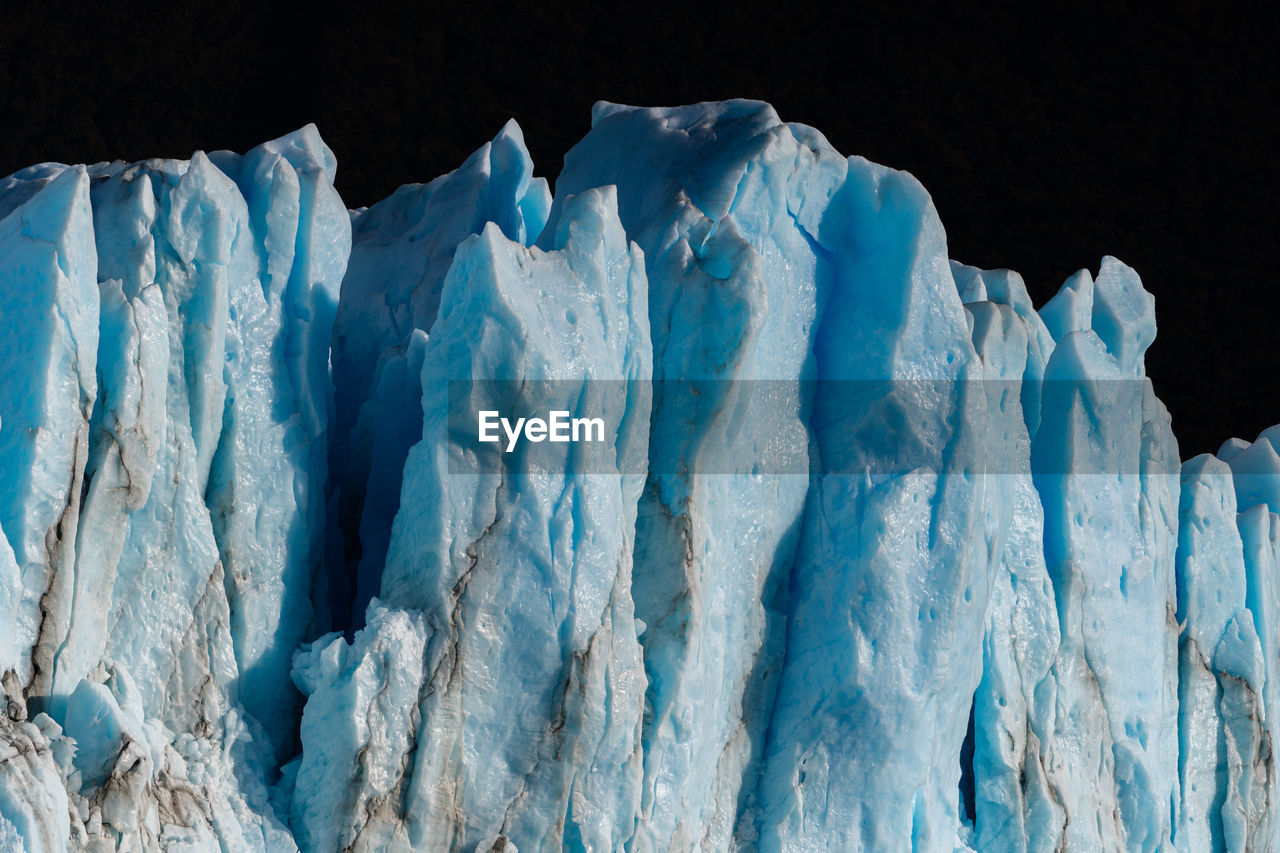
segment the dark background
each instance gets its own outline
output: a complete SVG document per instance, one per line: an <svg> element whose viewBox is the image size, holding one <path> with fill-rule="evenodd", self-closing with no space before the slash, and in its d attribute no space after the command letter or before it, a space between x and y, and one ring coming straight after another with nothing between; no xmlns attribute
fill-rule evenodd
<svg viewBox="0 0 1280 853"><path fill-rule="evenodd" d="M588 130L590 105L597 99L656 106L738 96L769 100L784 119L815 125L839 150L912 171L930 190L947 228L952 256L972 265L1019 269L1039 305L1070 272L1112 253L1137 268L1157 300L1160 335L1148 358L1148 370L1172 413L1184 458L1280 421L1280 356L1270 298L1279 254L1274 201L1280 182L1276 158L1277 36L1275 25L1227 3L1173 1L1151 15L1130 4L1046 6L1014 14L1014 4L924 12L885 0L845 6L838 16L797 3L686 6L680 10L555 1L515 12L469 5L364 3L331 10L212 0L140 12L122 4L87 12L78 4L0 2L0 175L44 159L70 162L189 155L195 148L243 150L314 120L339 159L338 187L350 207L372 204L403 182L425 181L456 166L514 115L523 128L539 174L555 177L565 151Z"/></svg>

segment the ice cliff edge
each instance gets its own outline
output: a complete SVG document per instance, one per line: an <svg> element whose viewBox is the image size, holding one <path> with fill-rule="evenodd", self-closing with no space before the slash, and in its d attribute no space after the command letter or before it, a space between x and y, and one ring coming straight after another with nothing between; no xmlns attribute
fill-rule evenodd
<svg viewBox="0 0 1280 853"><path fill-rule="evenodd" d="M550 193L513 121L452 173L349 212L332 186L337 162L312 125L246 153L72 167L42 163L0 183L0 850L725 850L1235 850L1280 848L1280 805L1271 743L1280 708L1280 431L1184 462L1142 362L1156 332L1154 301L1133 270L1113 258L1073 276L1037 311L1017 273L970 268L949 260L944 230L926 190L909 174L838 154L815 129L782 122L767 103L731 101L657 110L601 103ZM600 446L542 443L508 454L476 445L457 417L503 407L557 411L607 424Z"/></svg>

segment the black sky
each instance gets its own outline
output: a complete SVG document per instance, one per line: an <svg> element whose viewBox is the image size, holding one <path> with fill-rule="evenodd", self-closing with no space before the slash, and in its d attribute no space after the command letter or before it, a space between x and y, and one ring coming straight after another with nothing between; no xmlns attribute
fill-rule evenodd
<svg viewBox="0 0 1280 853"><path fill-rule="evenodd" d="M339 159L338 187L350 207L371 204L405 181L425 181L456 166L512 116L521 122L539 174L555 178L566 150L589 129L589 107L597 98L655 106L740 96L769 100L784 119L814 125L840 150L912 171L931 192L947 229L951 255L969 264L1020 270L1039 305L1071 271L1113 254L1135 267L1156 297L1160 334L1147 367L1171 412L1184 458L1280 421L1280 355L1270 297L1277 263L1277 35L1275 24L1225 3L1172 2L1153 15L1124 2L1014 10L1030 4L990 3L981 11L917 11L893 0L850 5L837 17L803 4L698 4L674 13L651 6L550 2L516 12L475 5L363 3L329 11L226 0L140 13L124 4L86 12L81 4L0 2L0 175L41 160L72 162L188 155L196 148L242 150L314 120Z"/></svg>

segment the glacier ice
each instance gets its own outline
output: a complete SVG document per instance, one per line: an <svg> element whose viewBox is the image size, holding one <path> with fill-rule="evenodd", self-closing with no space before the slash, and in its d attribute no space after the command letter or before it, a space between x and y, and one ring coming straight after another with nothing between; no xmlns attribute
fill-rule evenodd
<svg viewBox="0 0 1280 853"><path fill-rule="evenodd" d="M1280 426L1185 462L1143 365L1156 331L1156 304L1133 270L1111 257L1070 277L1038 311L1018 274L956 263L930 196L911 175L837 153L816 129L784 122L762 102L730 101L656 110L601 103L550 193L512 121L452 173L349 212L333 187L337 163L313 125L242 154L24 169L0 182L0 850L983 850L1263 850L1280 848L1273 736L1280 692ZM513 408L603 419L603 445L527 443L509 454L468 434L480 412Z"/></svg>
<svg viewBox="0 0 1280 853"><path fill-rule="evenodd" d="M518 125L512 121L456 170L427 184L404 186L374 207L353 212L353 240L332 347L333 377L337 410L332 445L334 496L330 512L346 536L331 547L341 548L342 564L351 563L350 569L339 573L331 606L360 623L368 600L376 595L386 555L391 524L399 505L402 474L410 446L423 436L421 407L404 401L421 398L421 353L425 334L435 321L441 305L441 291L455 251L462 240L494 222L506 237L528 245L542 231L551 201L546 179L532 177L533 166Z"/></svg>
<svg viewBox="0 0 1280 853"><path fill-rule="evenodd" d="M37 166L6 179L4 193L24 199L4 220L6 271L4 404L0 408L5 453L24 474L6 480L3 530L14 543L22 591L11 624L19 655L6 664L9 701L43 711L80 758L65 821L76 838L122 846L165 845L179 836L221 840L240 849L276 849L289 834L269 805L268 781L280 753L292 747L299 695L288 690L293 651L311 627L312 586L320 557L327 462L324 440L329 409L328 326L348 251L349 219L332 186L333 158L311 127L248 154L85 167ZM232 178L237 163L258 171L247 199Z"/></svg>

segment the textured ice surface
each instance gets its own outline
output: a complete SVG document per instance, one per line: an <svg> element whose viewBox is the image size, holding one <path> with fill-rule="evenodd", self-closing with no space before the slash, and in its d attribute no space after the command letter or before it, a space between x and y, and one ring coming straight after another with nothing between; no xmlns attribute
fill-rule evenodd
<svg viewBox="0 0 1280 853"><path fill-rule="evenodd" d="M195 154L189 162L163 161L83 167L37 166L5 180L2 197L18 201L3 222L4 363L0 434L15 474L5 478L2 528L15 547L21 593L15 604L7 547L0 558L6 607L5 686L13 716L43 708L61 747L71 800L60 820L80 843L157 847L188 837L237 849L277 849L292 842L267 797L278 758L292 755L300 695L289 690L292 652L311 630L312 585L321 557L327 460L324 435L331 403L328 331L349 246L349 219L332 186L334 159L311 126L244 156Z"/></svg>
<svg viewBox="0 0 1280 853"><path fill-rule="evenodd" d="M789 201L829 196L845 165L835 152L782 124L767 104L740 102L723 106L647 111L597 105L597 129L569 154L556 188L561 194L599 185L617 185L621 220L645 252L656 380L715 380L715 396L691 402L677 385L657 384L649 452L654 472L639 503L634 587L637 615L647 626L643 638L648 687L641 817L634 844L637 850L726 846L740 817L755 813L755 788L783 645L787 569L795 557L796 531L808 487L806 477L752 474L752 469L776 470L775 447L789 448L804 467L807 453L799 385L791 385L738 428L730 414L754 386L731 381L808 377L820 277L827 275ZM708 478L669 473L700 468L720 473ZM559 198L552 209L552 223L565 214Z"/></svg>
<svg viewBox="0 0 1280 853"><path fill-rule="evenodd" d="M661 110L597 104L591 131L567 156L552 199L512 121L454 172L351 212L333 189L336 161L312 126L244 153L76 167L42 163L0 181L0 850L923 851L1263 850L1280 848L1273 741L1280 700L1280 426L1184 463L1143 364L1156 332L1155 302L1134 271L1112 257L1073 275L1038 312L1018 274L955 263L929 195L911 175L838 154L815 129L782 122L766 103L733 101ZM473 441L479 411L510 408L605 418L602 444L526 444L512 454Z"/></svg>
<svg viewBox="0 0 1280 853"><path fill-rule="evenodd" d="M440 309L442 288L456 249L463 240L493 222L507 238L528 245L543 229L551 199L546 180L536 177L518 125L511 120L492 142L485 144L455 171L424 185L406 185L372 208L352 212L354 231L351 255L343 285L332 351L337 410L332 450L333 490L331 547L340 566L330 602L341 625L349 617L361 623L368 600L377 594L392 521L399 506L402 474L410 446L422 437L421 373L423 333L431 329Z"/></svg>

